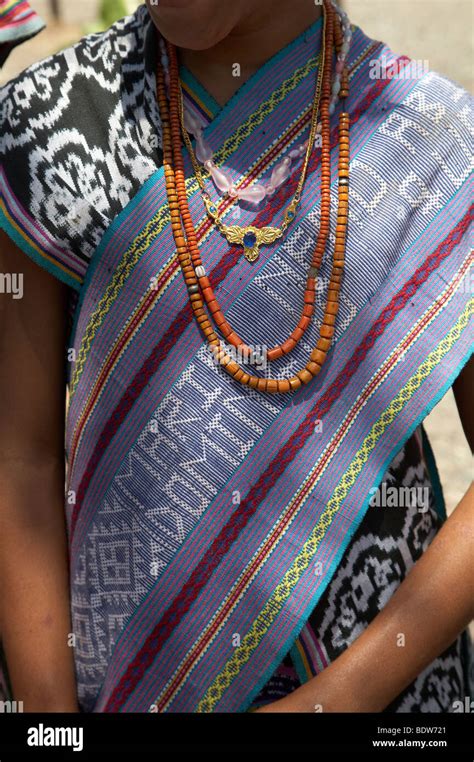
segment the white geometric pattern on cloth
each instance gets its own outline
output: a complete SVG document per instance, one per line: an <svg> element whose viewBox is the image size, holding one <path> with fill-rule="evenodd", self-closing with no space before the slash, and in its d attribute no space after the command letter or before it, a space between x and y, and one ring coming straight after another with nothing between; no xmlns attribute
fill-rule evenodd
<svg viewBox="0 0 474 762"><path fill-rule="evenodd" d="M367 627L385 605L413 566L430 544L440 526L440 519L435 509L434 497L428 473L421 457L417 433L406 444L393 461L383 480L387 486L409 488L412 494L429 495L429 500L423 503L422 511L413 503L406 507L375 507L369 508L332 579L309 620L311 631L307 636L312 642L315 637L324 663L329 664L345 651ZM468 680L463 671L462 647L469 634L464 632L448 649L423 670L413 682L386 709L391 712L452 712L454 702L469 694ZM290 669L291 659L288 655L282 666L277 669L253 703L258 706L280 698L301 684L294 670Z"/></svg>
<svg viewBox="0 0 474 762"><path fill-rule="evenodd" d="M285 402L277 398L269 399L255 393L237 395L228 382L204 371L212 363L204 347L182 373L174 389L169 391L153 415L157 431L144 430L123 461L101 504L96 509L88 535L78 553L81 576L73 577L73 619L77 610L82 616L89 605L90 623L88 652L95 652L95 658L77 661L83 705L93 706L98 685L102 680L115 635L109 628L109 616L131 616L141 595L153 585L217 493L224 488L234 471ZM435 113L457 98L458 88L436 76L436 88L429 77L418 83L424 98L414 98L412 93L398 108L410 117L401 125L393 119L396 129L392 137L393 179L389 184L384 178L387 160L387 121L380 127L352 164L351 257L347 266L359 271L369 252L371 268L364 267L364 278L350 277L350 296L343 286L341 308L336 333L337 340L356 314L381 287L389 263L393 264L425 228L429 218L453 195L453 184L449 176L440 175L436 157L426 153L426 141L419 130L408 129L417 119ZM239 299L238 309L229 310L236 330L251 323L245 306L258 304L262 315L266 315L267 331L294 322L308 253L313 245L320 210L315 208L302 220L246 289L245 300ZM96 554L102 543L113 538L127 541L134 574L131 583L104 588L101 560ZM408 150L401 137L418 155L417 172L406 171L399 157ZM291 356L280 362L281 375L291 374L298 359ZM454 161L457 152L464 151L464 140L448 140ZM309 352L311 331L300 342L301 351ZM391 220L390 225L380 227L380 212ZM253 398L257 403L252 408L254 419L250 421L248 404ZM435 191L427 188L432 176L436 177ZM322 283L327 276L327 260L323 265ZM404 217L396 217L403 203ZM136 506L131 520L129 506ZM320 303L325 291L319 291Z"/></svg>

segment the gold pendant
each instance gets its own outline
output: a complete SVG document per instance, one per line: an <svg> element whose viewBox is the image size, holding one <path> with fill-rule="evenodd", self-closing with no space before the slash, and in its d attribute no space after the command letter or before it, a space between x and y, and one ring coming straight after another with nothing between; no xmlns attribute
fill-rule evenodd
<svg viewBox="0 0 474 762"><path fill-rule="evenodd" d="M244 255L249 262L252 263L258 259L259 255L259 249L258 245L255 245L255 246L248 248L244 246Z"/></svg>
<svg viewBox="0 0 474 762"><path fill-rule="evenodd" d="M253 263L258 259L260 246L266 244L271 244L283 234L279 228L271 227L258 228L254 226L240 227L242 226L230 226L222 225L221 229L229 242L244 246L244 255L249 262Z"/></svg>

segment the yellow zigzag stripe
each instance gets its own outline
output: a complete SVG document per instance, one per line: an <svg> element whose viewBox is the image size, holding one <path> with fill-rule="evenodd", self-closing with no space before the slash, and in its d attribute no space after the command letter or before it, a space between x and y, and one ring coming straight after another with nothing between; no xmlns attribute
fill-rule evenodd
<svg viewBox="0 0 474 762"><path fill-rule="evenodd" d="M331 463L338 450L342 447L348 432L353 424L354 420L348 425L350 417L350 411L339 426L331 440L318 458L315 464L275 524L273 529L277 529L279 524L287 519L288 514L293 510L295 504L299 504L297 511L301 511L327 470L331 467ZM365 405L392 371L388 367L393 356L399 354L402 346L407 338L409 342L403 351L409 351L408 347L412 347L420 339L439 313L449 302L453 297L460 282L466 273L471 256L468 256L459 270L455 278L447 287L441 296L444 298L450 292L449 301L439 306L433 312L431 306L416 322L409 332L387 357L381 368L382 373L378 381L357 413L357 417ZM213 642L241 599L261 571L267 560L264 555L257 556L261 550L261 545L254 556L258 558L258 565L254 566L252 575L247 578L245 589L241 590L239 597L228 611L225 618L211 637ZM189 650L190 654L201 644L209 631L214 626L216 615L225 604L232 598L239 580L237 580L233 588L229 591L215 615L211 618L199 637ZM361 399L363 399L372 382L373 377L361 391L352 409L357 409ZM331 455L315 478L315 473L320 467L320 463L330 449ZM173 700L176 694L181 688L177 688L168 699L163 711ZM171 679L156 700L158 704L172 681ZM197 657L193 663L192 670L197 665ZM184 659L176 670L181 670ZM426 321L427 315L432 312L431 317ZM424 321L423 329L419 328ZM333 447L336 441L338 446ZM274 546L270 553L274 552ZM302 496L303 491L307 493ZM401 361L400 357L397 362Z"/></svg>
<svg viewBox="0 0 474 762"><path fill-rule="evenodd" d="M333 518L355 482L380 438L426 379L460 337L474 311L474 299L471 299L456 323L440 343L428 356L384 411L369 432L352 462L342 477L317 525L290 569L286 573L243 639L241 645L234 650L233 654L197 706L197 712L211 712L257 647L276 618L298 582L309 567L320 543Z"/></svg>
<svg viewBox="0 0 474 762"><path fill-rule="evenodd" d="M135 266L141 255L163 230L170 220L167 201L157 212L155 216L151 219L126 251L112 279L91 318L83 337L70 387L70 394L74 392L84 367L85 361L96 333L112 304L116 299L131 271ZM281 85L243 124L239 126L235 133L225 141L223 145L216 153L217 163L223 163L239 146L267 117L284 99L290 91L296 87L316 66L318 58L312 58L303 66L296 69L292 76L285 80ZM198 191L198 183L193 176L186 181L186 188L188 197ZM292 123L285 129L285 134L291 129ZM255 161L261 161L260 157Z"/></svg>
<svg viewBox="0 0 474 762"><path fill-rule="evenodd" d="M123 286L128 276L143 252L158 236L170 220L166 202L134 240L124 254L110 283L92 315L82 340L70 386L70 398L73 393L82 374L87 356L98 329ZM239 145L263 119L258 116L271 100L276 105L315 67L317 59L311 59L303 66L298 69L275 91L267 102L263 103L255 113L249 116L246 122L240 126L234 136L230 137L216 153L219 162L224 162ZM350 74L351 78L368 54L380 44L372 42L358 57L353 63ZM189 196L198 191L198 183L194 177L186 179L186 188ZM250 174L255 165L264 157L258 157L249 169ZM292 126L293 121L282 135L283 139ZM176 257L175 253L166 264L166 268ZM269 153L273 146L269 146L265 155ZM305 111L310 111L310 103ZM156 223L156 229L152 228ZM236 144L237 135L239 139Z"/></svg>
<svg viewBox="0 0 474 762"><path fill-rule="evenodd" d="M114 302L140 257L148 248L153 241L161 232L170 218L163 206L149 221L125 252L116 270L113 278L108 285L96 308L91 317L83 336L70 386L70 397L73 394L83 370L85 362L93 340L105 316Z"/></svg>

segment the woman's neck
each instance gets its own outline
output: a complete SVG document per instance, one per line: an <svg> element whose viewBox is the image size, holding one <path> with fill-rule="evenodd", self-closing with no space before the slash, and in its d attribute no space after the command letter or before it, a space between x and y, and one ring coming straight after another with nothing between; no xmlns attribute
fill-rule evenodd
<svg viewBox="0 0 474 762"><path fill-rule="evenodd" d="M243 83L271 57L299 35L322 15L322 6L310 0L277 0L277 2L261 2L244 18L238 23L226 37L214 46L205 50L193 50L181 48L179 52L180 61L206 89L220 105L224 105Z"/></svg>

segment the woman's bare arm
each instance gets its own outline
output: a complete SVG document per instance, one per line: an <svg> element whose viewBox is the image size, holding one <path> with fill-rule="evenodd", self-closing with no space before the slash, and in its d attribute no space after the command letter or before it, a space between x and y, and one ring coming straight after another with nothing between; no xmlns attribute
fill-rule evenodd
<svg viewBox="0 0 474 762"><path fill-rule="evenodd" d="M72 649L68 644L68 634L71 630L64 507L64 420L65 392L64 369L66 288L32 262L0 230L0 273L21 275L23 279L23 298L13 298L13 294L0 293L0 635L4 647L15 700L24 701L24 711L77 711Z"/></svg>
<svg viewBox="0 0 474 762"><path fill-rule="evenodd" d="M474 357L473 355L456 380L453 386L453 390L460 417L464 432L472 453L474 453Z"/></svg>
<svg viewBox="0 0 474 762"><path fill-rule="evenodd" d="M258 710L258 712L380 712L405 689L416 676L450 645L474 616L474 538L473 534L474 514L474 488L471 487L423 556L415 565L388 603L355 642L322 672L287 697Z"/></svg>
<svg viewBox="0 0 474 762"><path fill-rule="evenodd" d="M257 712L360 712L381 711L389 704L438 656L450 645L474 617L474 486L472 485L422 557L417 562L388 603L355 642L321 673L285 698L261 708ZM474 386L474 363L472 359L457 380L454 391L463 426L472 451L474 447L472 390Z"/></svg>

